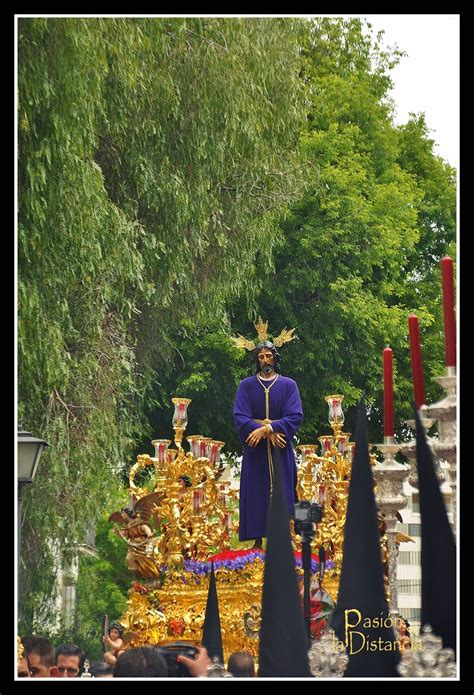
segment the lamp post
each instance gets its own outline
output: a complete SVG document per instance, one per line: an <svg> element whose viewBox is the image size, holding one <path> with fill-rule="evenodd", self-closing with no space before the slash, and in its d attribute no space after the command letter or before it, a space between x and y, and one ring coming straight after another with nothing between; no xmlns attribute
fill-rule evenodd
<svg viewBox="0 0 474 695"><path fill-rule="evenodd" d="M18 464L17 471L18 499L18 585L20 585L20 564L21 542L21 518L22 496L23 489L26 484L32 483L36 472L43 448L48 445L46 441L33 437L28 431L19 431L17 435L17 460Z"/></svg>

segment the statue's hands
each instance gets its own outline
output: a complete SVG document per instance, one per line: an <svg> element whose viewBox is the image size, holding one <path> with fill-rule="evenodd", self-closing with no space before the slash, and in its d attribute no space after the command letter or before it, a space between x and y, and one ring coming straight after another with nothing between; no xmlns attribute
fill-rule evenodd
<svg viewBox="0 0 474 695"><path fill-rule="evenodd" d="M279 447L279 448L283 448L286 446L286 442L285 437L283 434L276 432L271 432L270 436L270 440L272 444Z"/></svg>
<svg viewBox="0 0 474 695"><path fill-rule="evenodd" d="M267 436L268 429L266 425L261 426L250 433L246 440L246 442L249 446L253 447L257 446L260 441Z"/></svg>

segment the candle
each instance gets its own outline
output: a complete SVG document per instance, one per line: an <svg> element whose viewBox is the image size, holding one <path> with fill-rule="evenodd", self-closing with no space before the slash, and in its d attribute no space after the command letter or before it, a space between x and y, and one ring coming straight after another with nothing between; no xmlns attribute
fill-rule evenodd
<svg viewBox="0 0 474 695"><path fill-rule="evenodd" d="M444 321L445 347L445 363L447 367L456 367L456 329L455 324L454 301L453 263L453 258L446 256L441 259L442 275L442 287L443 299Z"/></svg>
<svg viewBox="0 0 474 695"><path fill-rule="evenodd" d="M394 415L393 392L393 373L392 362L393 352L391 348L387 347L383 350L383 368L384 390L384 437L394 437Z"/></svg>
<svg viewBox="0 0 474 695"><path fill-rule="evenodd" d="M418 317L413 314L408 316L409 333L411 357L413 381L414 386L415 406L418 410L425 402L424 381L419 332Z"/></svg>

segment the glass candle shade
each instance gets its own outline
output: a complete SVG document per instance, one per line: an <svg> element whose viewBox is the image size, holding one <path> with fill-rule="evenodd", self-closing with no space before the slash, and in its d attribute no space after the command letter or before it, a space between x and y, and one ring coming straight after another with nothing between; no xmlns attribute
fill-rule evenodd
<svg viewBox="0 0 474 695"><path fill-rule="evenodd" d="M344 422L344 414L342 408L342 401L345 396L336 394L337 395L330 395L325 397L326 402L328 403L329 409L329 414L328 421L331 426L337 426L341 427Z"/></svg>
<svg viewBox="0 0 474 695"><path fill-rule="evenodd" d="M170 444L171 444L171 440L163 439L155 439L157 440L152 440L152 444L155 448L155 457L160 465L164 463L167 462L167 450Z"/></svg>
<svg viewBox="0 0 474 695"><path fill-rule="evenodd" d="M200 437L195 439L196 454L196 458L200 458L203 457L208 458L208 445L211 440L212 439L208 437L204 437Z"/></svg>
<svg viewBox="0 0 474 695"><path fill-rule="evenodd" d="M218 467L220 459L220 454L221 450L225 444L225 442L216 440L209 440L207 448L207 456L212 464Z"/></svg>
<svg viewBox="0 0 474 695"><path fill-rule="evenodd" d="M350 437L350 433L347 433L341 432L337 438L336 439L336 445L338 450L341 455L345 456L347 451L347 447Z"/></svg>
<svg viewBox="0 0 474 695"><path fill-rule="evenodd" d="M167 449L167 463L170 464L174 461L178 453L178 450L174 449Z"/></svg>
<svg viewBox="0 0 474 695"><path fill-rule="evenodd" d="M301 465L304 466L306 465L308 455L312 454L316 454L318 446L315 444L303 444L296 447L299 452L300 452L301 456Z"/></svg>
<svg viewBox="0 0 474 695"><path fill-rule="evenodd" d="M317 493L317 503L323 506L325 504L327 497L326 490L326 486L324 485L319 485Z"/></svg>
<svg viewBox="0 0 474 695"><path fill-rule="evenodd" d="M175 407L173 416L172 421L173 428L181 428L185 429L187 425L188 421L187 414L187 409L190 403L191 403L191 399L181 398L176 397L171 399Z"/></svg>
<svg viewBox="0 0 474 695"><path fill-rule="evenodd" d="M318 438L321 444L321 456L324 456L326 454L330 454L334 439L332 436L325 435Z"/></svg>
<svg viewBox="0 0 474 695"><path fill-rule="evenodd" d="M354 454L355 442L347 442L346 449L346 456L348 460L348 461L352 463Z"/></svg>
<svg viewBox="0 0 474 695"><path fill-rule="evenodd" d="M200 455L198 449L199 449L198 444L197 445L198 440L202 439L202 434L197 434L199 435L191 435L185 438L190 446L190 450L194 458L199 458Z"/></svg>

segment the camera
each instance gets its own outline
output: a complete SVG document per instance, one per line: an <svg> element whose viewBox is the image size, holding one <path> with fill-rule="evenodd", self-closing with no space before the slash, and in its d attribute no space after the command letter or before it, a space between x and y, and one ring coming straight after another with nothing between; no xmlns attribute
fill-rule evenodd
<svg viewBox="0 0 474 695"><path fill-rule="evenodd" d="M321 521L323 513L322 508L319 504L315 503L311 503L307 500L303 500L299 502L294 504L294 517L296 521L309 521L314 523L318 523Z"/></svg>
<svg viewBox="0 0 474 695"><path fill-rule="evenodd" d="M189 677L190 673L185 665L177 661L177 655L183 655L191 659L195 659L198 653L198 649L191 642L181 641L175 641L177 642L168 643L155 647L155 648L164 658L167 664L168 670L168 677Z"/></svg>
<svg viewBox="0 0 474 695"><path fill-rule="evenodd" d="M311 536L313 538L315 531L313 526L321 521L323 514L323 509L318 503L312 503L307 500L303 500L294 504L294 511L293 516L294 520L295 532L300 535Z"/></svg>

